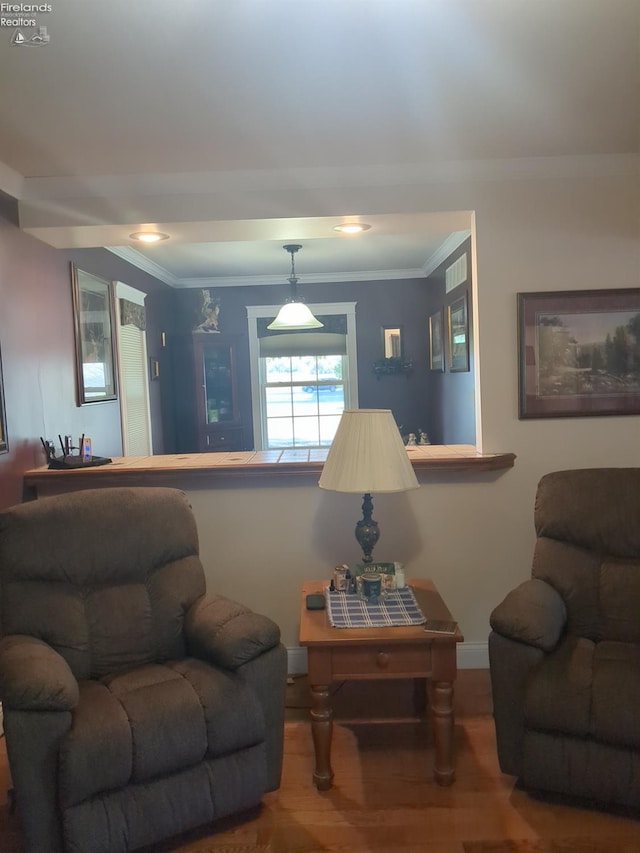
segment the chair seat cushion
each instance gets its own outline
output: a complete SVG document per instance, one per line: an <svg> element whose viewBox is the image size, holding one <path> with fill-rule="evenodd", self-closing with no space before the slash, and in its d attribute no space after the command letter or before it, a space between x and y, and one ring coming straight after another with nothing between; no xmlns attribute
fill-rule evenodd
<svg viewBox="0 0 640 853"><path fill-rule="evenodd" d="M96 681L80 682L80 700L74 712L71 729L60 747L60 791L63 806L74 805L98 794L134 783L142 783L177 772L207 759L211 759L264 742L265 732L263 715L256 697L240 676L224 670L218 670L199 660L189 658L160 665L151 664Z"/></svg>
<svg viewBox="0 0 640 853"><path fill-rule="evenodd" d="M640 749L640 645L609 641L596 643L584 638L570 636L531 673L526 684L524 714L526 728L546 732L562 733L581 738L590 737L597 741L611 745Z"/></svg>

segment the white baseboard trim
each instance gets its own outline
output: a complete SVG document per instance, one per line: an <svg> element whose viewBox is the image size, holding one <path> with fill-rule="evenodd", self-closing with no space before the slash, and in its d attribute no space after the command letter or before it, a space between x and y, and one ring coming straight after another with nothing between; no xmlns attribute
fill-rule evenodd
<svg viewBox="0 0 640 853"><path fill-rule="evenodd" d="M465 643L457 645L457 666L459 670L468 669L489 669L488 643ZM292 647L287 649L288 657L288 671L290 675L301 675L307 673L307 660L306 649L302 647Z"/></svg>
<svg viewBox="0 0 640 853"><path fill-rule="evenodd" d="M463 642L457 646L457 666L458 670L473 669L489 669L488 646L488 642L479 643Z"/></svg>

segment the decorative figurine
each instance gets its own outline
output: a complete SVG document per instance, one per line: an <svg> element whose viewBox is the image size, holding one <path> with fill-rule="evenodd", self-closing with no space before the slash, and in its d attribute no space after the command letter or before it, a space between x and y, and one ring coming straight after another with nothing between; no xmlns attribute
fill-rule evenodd
<svg viewBox="0 0 640 853"><path fill-rule="evenodd" d="M407 446L416 446L417 442L415 433L409 433L408 436L407 442Z"/></svg>
<svg viewBox="0 0 640 853"><path fill-rule="evenodd" d="M421 445L430 445L431 443L429 438L426 432L420 429L419 434L419 442L417 442Z"/></svg>
<svg viewBox="0 0 640 853"><path fill-rule="evenodd" d="M201 322L196 326L195 331L220 333L218 318L220 309L220 300L212 297L209 289L202 289L201 294L201 303L200 314Z"/></svg>

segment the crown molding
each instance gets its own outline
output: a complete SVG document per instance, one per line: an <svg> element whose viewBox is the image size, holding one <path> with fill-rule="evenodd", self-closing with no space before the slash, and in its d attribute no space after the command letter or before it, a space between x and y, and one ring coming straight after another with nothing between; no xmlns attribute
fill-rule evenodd
<svg viewBox="0 0 640 853"><path fill-rule="evenodd" d="M105 247L111 252L132 265L144 271L175 289L204 288L220 288L267 285L286 285L284 276L263 275L214 277L210 276L183 278L178 278L163 267L130 247ZM408 279L426 277L422 269L402 269L400 270L368 270L330 273L306 274L300 280L300 285L322 283L334 283Z"/></svg>
<svg viewBox="0 0 640 853"><path fill-rule="evenodd" d="M447 237L433 254L426 261L421 270L421 275L427 277L433 273L437 268L449 258L451 254L455 251L470 237L471 232L468 230L454 232Z"/></svg>
<svg viewBox="0 0 640 853"><path fill-rule="evenodd" d="M104 247L109 251L134 266L140 269L170 286L176 288L181 286L180 280L163 267L140 253L136 249L129 247Z"/></svg>
<svg viewBox="0 0 640 853"><path fill-rule="evenodd" d="M105 247L111 252L127 262L149 274L175 289L220 288L277 285L286 283L282 276L265 275L216 277L210 276L178 278L166 269L131 247ZM447 237L421 268L392 270L364 270L345 272L306 274L300 279L300 285L311 284L415 279L428 277L442 263L471 235L469 230L455 231Z"/></svg>
<svg viewBox="0 0 640 853"><path fill-rule="evenodd" d="M424 274L421 269L404 269L400 270L367 270L344 272L305 274L299 277L299 283L302 288L309 284L338 283L423 278ZM252 276L202 277L184 278L180 280L176 287L181 288L219 288L270 285L287 285L285 276L261 275Z"/></svg>

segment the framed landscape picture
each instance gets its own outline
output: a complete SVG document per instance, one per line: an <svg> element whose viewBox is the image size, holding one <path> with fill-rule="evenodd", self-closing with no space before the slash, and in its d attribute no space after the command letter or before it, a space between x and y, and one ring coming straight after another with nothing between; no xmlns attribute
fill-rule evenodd
<svg viewBox="0 0 640 853"><path fill-rule="evenodd" d="M431 370L443 372L444 368L443 328L443 316L442 309L429 316L429 362Z"/></svg>
<svg viewBox="0 0 640 853"><path fill-rule="evenodd" d="M466 294L448 306L448 320L450 372L464 372L470 370L469 354L468 314L467 300Z"/></svg>
<svg viewBox="0 0 640 853"><path fill-rule="evenodd" d="M519 419L556 417L640 414L640 288L529 293L518 293L519 398Z"/></svg>

